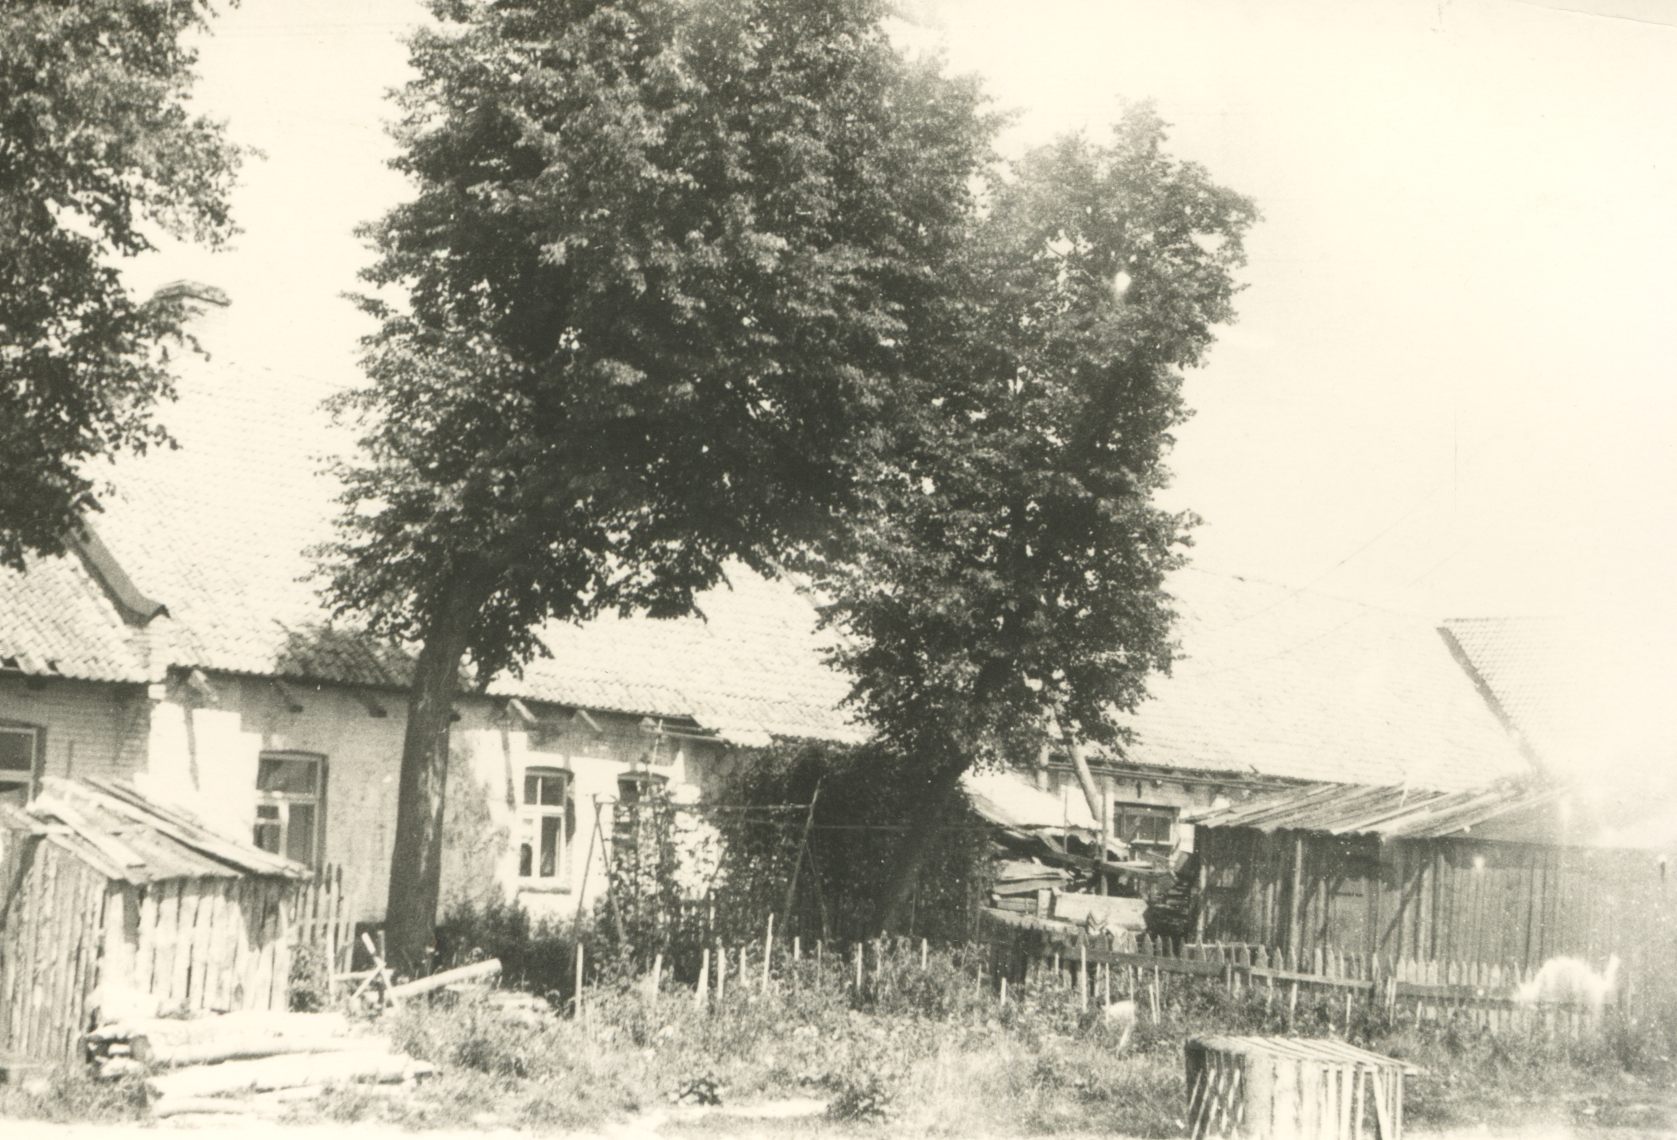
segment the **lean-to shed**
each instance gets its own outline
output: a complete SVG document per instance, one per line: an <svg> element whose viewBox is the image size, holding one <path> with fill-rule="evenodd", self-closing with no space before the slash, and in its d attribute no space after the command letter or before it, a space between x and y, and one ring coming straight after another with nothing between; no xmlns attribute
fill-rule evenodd
<svg viewBox="0 0 1677 1140"><path fill-rule="evenodd" d="M1646 986L1664 978L1677 938L1677 893L1662 852L1601 846L1575 825L1569 793L1559 787L1504 785L1460 792L1432 792L1394 787L1323 786L1270 796L1202 814L1196 821L1196 849L1202 864L1201 930L1205 938L1260 942L1285 948L1302 959L1327 950L1397 961L1480 963L1535 969L1551 956L1572 955L1599 962L1615 952Z"/></svg>
<svg viewBox="0 0 1677 1140"><path fill-rule="evenodd" d="M295 904L306 868L210 830L185 812L146 799L128 785L103 780L48 779L25 809L0 805L0 1054L47 1060L72 1060L95 1012L96 993L145 995L165 1010L282 1010L286 1003Z"/></svg>

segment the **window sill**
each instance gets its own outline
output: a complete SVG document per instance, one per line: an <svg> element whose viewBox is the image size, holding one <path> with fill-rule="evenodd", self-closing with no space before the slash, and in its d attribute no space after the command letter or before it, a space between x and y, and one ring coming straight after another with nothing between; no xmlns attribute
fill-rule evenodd
<svg viewBox="0 0 1677 1140"><path fill-rule="evenodd" d="M519 880L514 890L522 893L543 894L556 894L561 895L574 893L571 886L549 885Z"/></svg>

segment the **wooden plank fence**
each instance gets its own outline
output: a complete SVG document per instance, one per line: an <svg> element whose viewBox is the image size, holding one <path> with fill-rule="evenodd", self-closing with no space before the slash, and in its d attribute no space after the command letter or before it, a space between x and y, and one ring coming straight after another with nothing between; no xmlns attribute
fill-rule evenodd
<svg viewBox="0 0 1677 1140"><path fill-rule="evenodd" d="M355 910L346 893L342 865L324 864L299 893L295 928L292 940L296 945L319 948L330 972L341 975L350 971L354 952Z"/></svg>
<svg viewBox="0 0 1677 1140"><path fill-rule="evenodd" d="M1053 935L1036 928L1037 944L1025 953L1036 965L1069 974L1068 984L1101 987L1100 977L1084 981L1078 973L1090 969L1121 972L1120 992L1147 997L1155 1006L1169 976L1220 977L1233 994L1259 988L1269 1002L1285 1001L1291 1011L1302 998L1338 997L1345 1000L1347 1021L1355 1004L1381 1004L1395 1017L1417 1023L1457 1021L1498 1032L1543 1031L1553 1035L1577 1037L1599 1025L1599 1012L1581 1004L1520 999L1519 991L1537 972L1511 963L1439 962L1407 959L1392 961L1322 947L1296 958L1279 949L1248 943L1197 943L1145 935ZM1634 989L1622 978L1611 1002L1627 1007Z"/></svg>

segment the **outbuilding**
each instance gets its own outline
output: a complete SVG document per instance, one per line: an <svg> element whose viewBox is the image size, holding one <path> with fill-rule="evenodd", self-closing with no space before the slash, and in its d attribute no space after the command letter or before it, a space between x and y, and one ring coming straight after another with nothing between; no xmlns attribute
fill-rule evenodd
<svg viewBox="0 0 1677 1140"><path fill-rule="evenodd" d="M164 1012L277 1010L286 1008L293 924L306 867L210 830L190 814L147 799L127 784L104 780L47 778L27 807L0 806L0 1055L39 1060L74 1060L101 1004L142 1001Z"/></svg>

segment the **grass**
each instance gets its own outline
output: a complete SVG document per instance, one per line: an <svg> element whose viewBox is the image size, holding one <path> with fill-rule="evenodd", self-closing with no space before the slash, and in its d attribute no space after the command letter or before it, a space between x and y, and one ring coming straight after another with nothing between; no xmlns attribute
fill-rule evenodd
<svg viewBox="0 0 1677 1140"><path fill-rule="evenodd" d="M348 1086L290 1107L289 1119L324 1123L387 1122L414 1128L513 1128L543 1133L595 1130L613 1121L655 1119L667 1135L846 1136L875 1133L935 1136L1180 1136L1183 1130L1182 1041L1209 1033L1288 1033L1339 1038L1410 1062L1424 1071L1407 1083L1406 1119L1418 1131L1563 1123L1585 1134L1677 1128L1677 1017L1631 1020L1610 1013L1601 1033L1586 1042L1484 1033L1458 1025L1395 1024L1380 1010L1357 1010L1347 1027L1343 1001L1301 1001L1291 1022L1282 1002L1269 1009L1261 993L1232 996L1213 980L1171 980L1156 1023L1145 1008L1129 1047L1120 1052L1115 1026L1080 1007L1076 988L1055 984L1011 987L1007 1004L975 983L973 959L961 952L934 953L923 970L917 952L900 947L856 994L848 966L834 961L820 977L807 960L795 974L779 974L769 992L731 980L724 1002L696 1010L691 989L668 985L655 1001L642 986L626 982L590 989L585 1019L553 1015L513 1020L483 997L413 1004L387 1017L386 1028L399 1048L436 1064L440 1074L408 1093ZM136 1082L98 1083L80 1074L58 1073L32 1085L0 1086L0 1116L84 1123L144 1118L144 1092ZM730 1114L741 1106L793 1097L826 1105L826 1114L754 1121ZM709 1113L692 1106L713 1101L722 1107Z"/></svg>
<svg viewBox="0 0 1677 1140"><path fill-rule="evenodd" d="M1417 1130L1563 1121L1583 1130L1677 1127L1671 1025L1611 1020L1591 1043L1500 1037L1456 1026L1395 1025L1380 1011L1359 1011L1346 1028L1343 1001L1300 1002L1292 1025L1256 993L1233 997L1212 981L1173 981L1156 1024L1144 1010L1130 1048L1120 1053L1113 1026L1079 1009L1076 989L1055 985L1014 989L1006 1006L975 985L970 963L959 954L935 955L923 972L916 954L897 955L855 995L847 970L779 978L769 993L732 986L718 1009L697 1011L690 990L669 988L655 1001L631 985L592 991L586 1020L554 1016L528 1024L508 1023L483 1001L403 1009L390 1022L397 1045L438 1065L442 1074L409 1097L387 1098L348 1090L298 1114L335 1120L380 1119L415 1126L508 1126L551 1132L575 1131L714 1097L727 1107L782 1097L813 1097L829 1106L825 1117L753 1127L730 1117L725 1128L684 1112L667 1118L678 1132L820 1136L889 1126L889 1133L940 1136L1119 1134L1138 1137L1176 1137L1183 1132L1182 1041L1192 1034L1223 1032L1334 1036L1409 1061L1425 1071L1407 1084L1406 1117Z"/></svg>
<svg viewBox="0 0 1677 1140"><path fill-rule="evenodd" d="M146 1115L146 1093L140 1080L135 1078L106 1082L96 1081L85 1069L57 1068L33 1078L26 1078L15 1084L0 1083L0 1119L47 1121L58 1123L108 1123L142 1120Z"/></svg>

